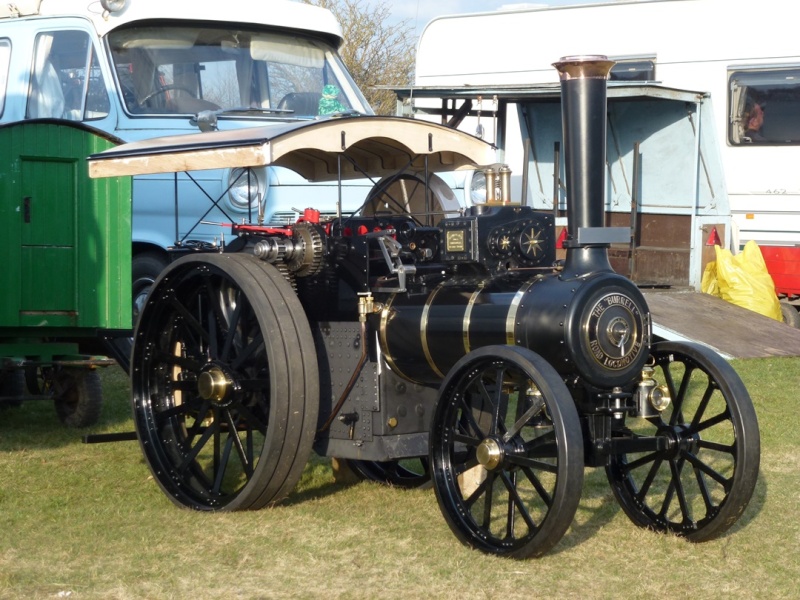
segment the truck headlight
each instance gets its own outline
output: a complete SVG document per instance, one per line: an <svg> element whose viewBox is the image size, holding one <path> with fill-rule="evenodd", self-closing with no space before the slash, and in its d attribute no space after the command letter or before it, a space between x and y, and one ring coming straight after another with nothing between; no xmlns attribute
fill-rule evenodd
<svg viewBox="0 0 800 600"><path fill-rule="evenodd" d="M235 168L230 170L228 180L228 197L232 207L239 210L256 209L259 207L259 203L266 197L268 180L266 168L261 167L259 168Z"/></svg>

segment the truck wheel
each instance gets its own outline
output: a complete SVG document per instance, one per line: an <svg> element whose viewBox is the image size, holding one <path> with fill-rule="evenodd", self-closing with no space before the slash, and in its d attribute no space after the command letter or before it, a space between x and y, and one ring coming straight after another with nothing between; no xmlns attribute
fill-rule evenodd
<svg viewBox="0 0 800 600"><path fill-rule="evenodd" d="M430 438L431 473L439 506L449 526L460 541L483 552L515 558L526 558L542 555L559 541L573 521L582 491L584 467L583 439L577 411L568 389L556 371L541 357L528 349L511 346L487 346L467 354L449 372L441 386Z"/></svg>
<svg viewBox="0 0 800 600"><path fill-rule="evenodd" d="M751 497L757 480L760 458L760 439L755 410L744 384L729 364L714 352L699 344L664 342L653 345L651 354L655 362L654 380L668 386L672 404L658 416L627 423L633 437L664 436L667 441L665 450L613 455L609 459L606 470L613 492L623 510L636 525L660 532L670 532L697 542L714 539L727 530L743 512Z"/></svg>
<svg viewBox="0 0 800 600"><path fill-rule="evenodd" d="M199 254L185 257L171 264L148 297L135 335L131 375L134 419L142 451L156 481L174 503L199 510L252 510L279 501L294 488L308 459L316 427L319 401L319 383L315 347L308 321L290 285L275 267L246 254Z"/></svg>
<svg viewBox="0 0 800 600"><path fill-rule="evenodd" d="M0 408L15 408L21 406L26 389L25 376L23 369L0 370Z"/></svg>
<svg viewBox="0 0 800 600"><path fill-rule="evenodd" d="M131 265L132 279L133 313L133 325L136 325L138 318L147 296L153 284L160 273L165 269L168 264L168 260L160 254L155 252L144 252L133 257Z"/></svg>
<svg viewBox="0 0 800 600"><path fill-rule="evenodd" d="M782 315L783 322L795 328L800 328L800 313L795 306L786 302L780 302L780 306Z"/></svg>
<svg viewBox="0 0 800 600"><path fill-rule="evenodd" d="M99 419L103 402L102 385L99 373L95 370L72 368L55 369L54 377L50 390L53 396L56 412L62 423L69 427L80 428L94 425Z"/></svg>

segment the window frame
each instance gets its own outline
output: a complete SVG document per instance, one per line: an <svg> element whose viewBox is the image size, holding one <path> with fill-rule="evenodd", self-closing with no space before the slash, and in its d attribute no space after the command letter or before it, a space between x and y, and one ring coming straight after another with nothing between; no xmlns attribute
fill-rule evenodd
<svg viewBox="0 0 800 600"><path fill-rule="evenodd" d="M727 91L726 104L727 123L726 140L728 145L734 147L795 146L800 145L800 63L788 64L734 65L727 67ZM758 104L763 113L763 125L759 128L758 137L746 134L745 124L746 114L751 111L754 104ZM777 132L786 132L779 136Z"/></svg>

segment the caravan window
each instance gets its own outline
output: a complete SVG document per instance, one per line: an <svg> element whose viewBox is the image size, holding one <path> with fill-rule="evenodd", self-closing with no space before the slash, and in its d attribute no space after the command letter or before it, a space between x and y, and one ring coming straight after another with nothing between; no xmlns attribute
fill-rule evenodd
<svg viewBox="0 0 800 600"><path fill-rule="evenodd" d="M639 59L635 60L627 59L616 59L616 63L610 72L610 80L615 81L655 81L655 60L649 60Z"/></svg>
<svg viewBox="0 0 800 600"><path fill-rule="evenodd" d="M744 69L729 72L729 126L728 137L730 145L763 145L786 144L800 145L800 66L787 68Z"/></svg>

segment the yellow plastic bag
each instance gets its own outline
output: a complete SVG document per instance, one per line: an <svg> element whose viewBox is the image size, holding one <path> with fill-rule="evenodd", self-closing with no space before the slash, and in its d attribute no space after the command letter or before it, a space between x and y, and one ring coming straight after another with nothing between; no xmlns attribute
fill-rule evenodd
<svg viewBox="0 0 800 600"><path fill-rule="evenodd" d="M738 306L754 311L779 321L783 321L779 302L772 279L768 272L759 247L754 241L748 241L741 253L734 255L728 250L715 245L716 261L708 264L702 277L701 286L702 291L719 297Z"/></svg>

